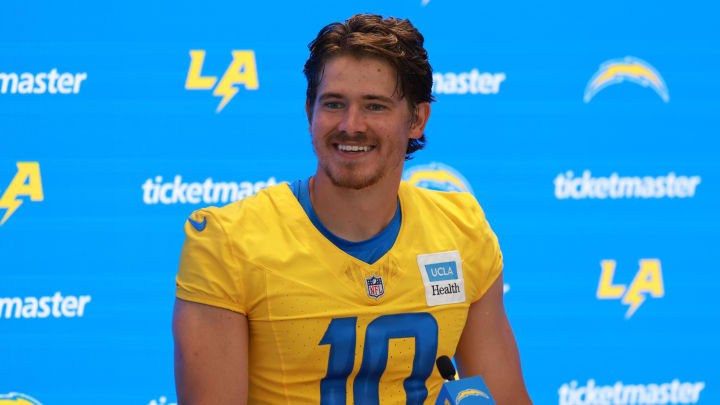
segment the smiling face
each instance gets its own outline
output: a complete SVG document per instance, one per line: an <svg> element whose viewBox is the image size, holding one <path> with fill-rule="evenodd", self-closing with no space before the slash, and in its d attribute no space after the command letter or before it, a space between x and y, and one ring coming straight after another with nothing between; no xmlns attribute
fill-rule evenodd
<svg viewBox="0 0 720 405"><path fill-rule="evenodd" d="M335 186L356 189L361 189L375 184L386 178L400 178L409 138L420 139L426 121L425 110L429 113L429 104L425 103L418 109L420 117L413 118L407 100L396 93L396 70L384 60L372 57L336 56L325 63L322 79L317 90L317 97L312 106L307 105L313 144L320 168L317 175L326 175Z"/></svg>

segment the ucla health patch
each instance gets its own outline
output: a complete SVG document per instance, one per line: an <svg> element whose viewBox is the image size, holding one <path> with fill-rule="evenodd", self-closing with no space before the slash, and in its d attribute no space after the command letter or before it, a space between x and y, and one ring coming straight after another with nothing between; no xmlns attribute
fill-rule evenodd
<svg viewBox="0 0 720 405"><path fill-rule="evenodd" d="M418 255L417 258L419 268L425 287L427 306L433 306L466 302L461 258L458 251L450 251L437 253Z"/></svg>

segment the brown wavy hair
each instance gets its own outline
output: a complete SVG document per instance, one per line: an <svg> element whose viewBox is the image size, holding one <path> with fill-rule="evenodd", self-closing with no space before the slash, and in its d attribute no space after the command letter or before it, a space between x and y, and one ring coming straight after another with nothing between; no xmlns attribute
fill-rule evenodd
<svg viewBox="0 0 720 405"><path fill-rule="evenodd" d="M325 26L308 46L310 55L303 70L308 83L306 95L312 110L317 94L317 88L321 81L325 63L331 58L342 55L351 55L357 57L371 56L383 59L394 67L397 75L396 89L401 97L406 97L414 120L418 103L435 101L432 92L432 69L428 61L427 52L423 46L424 38L409 20L390 17L384 19L381 15L358 14L347 19L344 23L336 22ZM409 139L406 155L406 160L410 159L413 152L424 148L426 141L424 133L420 139Z"/></svg>

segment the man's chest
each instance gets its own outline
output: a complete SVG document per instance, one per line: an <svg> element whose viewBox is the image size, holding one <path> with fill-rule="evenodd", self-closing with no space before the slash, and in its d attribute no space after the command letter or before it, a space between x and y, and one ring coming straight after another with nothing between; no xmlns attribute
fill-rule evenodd
<svg viewBox="0 0 720 405"><path fill-rule="evenodd" d="M450 266L446 266L443 283L448 285L444 295L456 296L454 302L440 305L428 296L427 279L423 276L416 256L406 259L390 256L371 266L352 261L333 267L309 260L305 263L300 262L289 271L267 271L264 316L255 317L249 313L251 334L250 351L257 350L256 354L269 351L277 352L281 361L276 371L297 380L295 390L314 392L332 391L332 383L346 390L377 390L384 395L406 395L404 380L415 381L408 387L421 395L434 368L435 360L440 355L453 355L466 320L468 305L459 289L464 288L461 278L449 278ZM434 269L434 274L439 277L438 269Z"/></svg>

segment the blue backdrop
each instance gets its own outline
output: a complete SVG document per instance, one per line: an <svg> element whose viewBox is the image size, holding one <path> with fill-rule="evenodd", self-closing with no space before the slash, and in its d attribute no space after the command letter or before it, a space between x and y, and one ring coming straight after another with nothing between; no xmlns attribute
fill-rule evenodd
<svg viewBox="0 0 720 405"><path fill-rule="evenodd" d="M175 403L170 322L176 273L186 219L193 210L242 198L268 185L309 176L316 168L304 110L306 82L302 74L308 43L324 25L362 11L408 18L423 32L434 72L436 100L427 129L428 146L406 165L406 179L424 187L471 190L483 206L505 254L506 307L518 341L527 386L536 404L720 404L720 375L714 370L720 358L720 316L715 298L718 275L719 176L720 40L715 2L495 2L428 0L321 2L127 2L4 3L0 28L0 360L0 399L49 405L84 403L159 405Z"/></svg>

